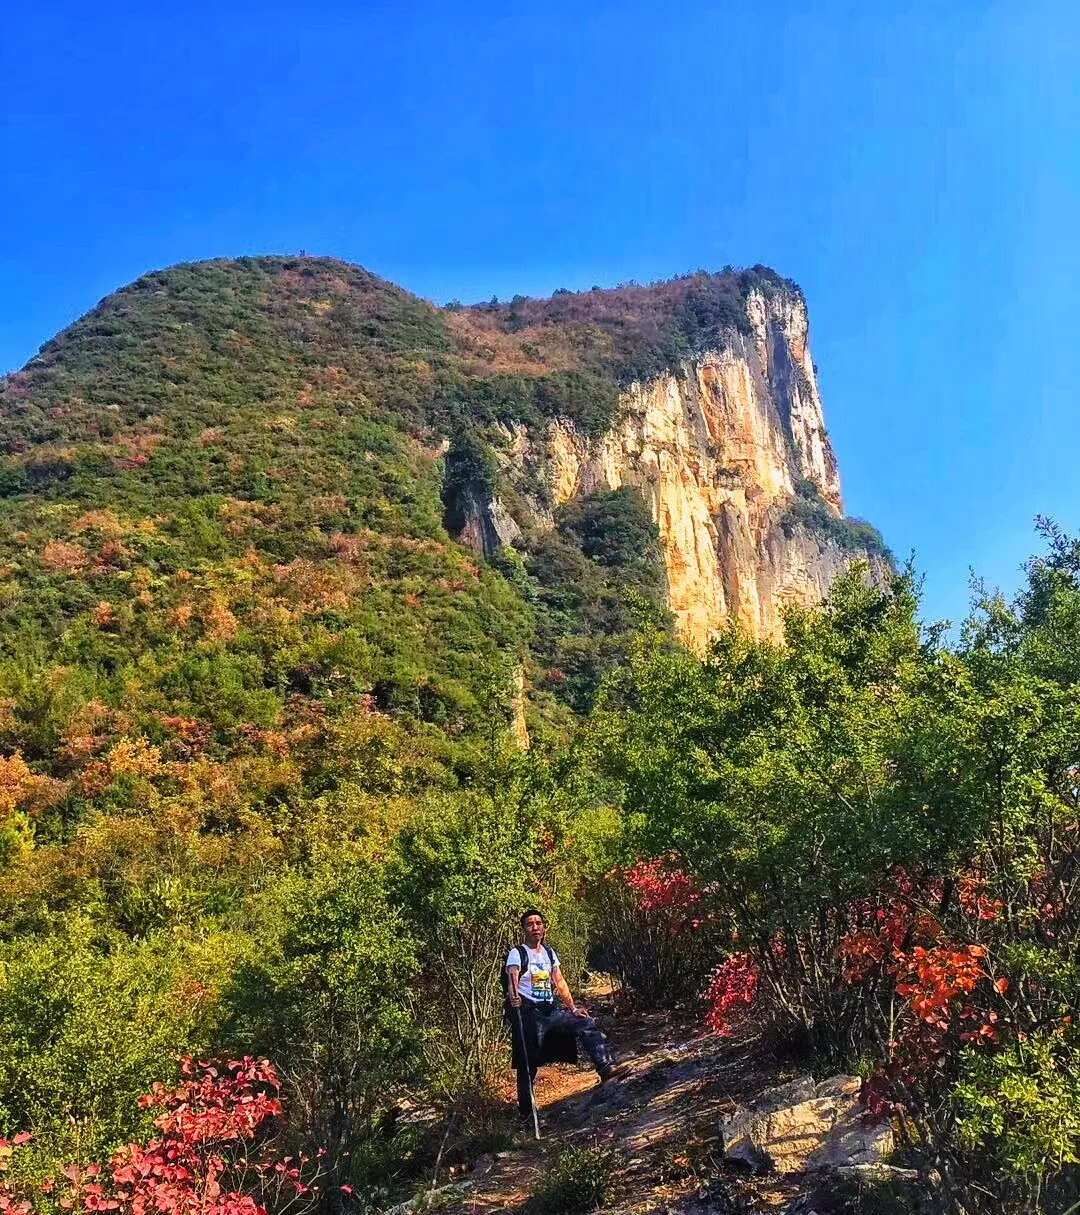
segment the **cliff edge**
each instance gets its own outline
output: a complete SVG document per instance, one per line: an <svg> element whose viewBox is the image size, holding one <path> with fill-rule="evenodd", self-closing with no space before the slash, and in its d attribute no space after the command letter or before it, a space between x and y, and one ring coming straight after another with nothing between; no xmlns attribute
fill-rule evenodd
<svg viewBox="0 0 1080 1215"><path fill-rule="evenodd" d="M834 578L856 559L865 562L874 578L887 576L892 559L873 527L844 517L838 465L827 431L809 342L807 306L797 286L760 270L742 289L736 313L666 367L623 386L609 425L600 432L564 415L548 418L542 427L505 426L498 459L504 479L518 490L516 513L499 494L473 494L460 537L490 556L500 544L518 545L529 526L547 527L560 506L604 490L633 487L643 498L658 528L669 603L680 636L699 651L728 620L735 617L754 637L780 638L784 605L820 603ZM551 320L541 314L523 348L536 351ZM630 288L644 297L660 288Z"/></svg>

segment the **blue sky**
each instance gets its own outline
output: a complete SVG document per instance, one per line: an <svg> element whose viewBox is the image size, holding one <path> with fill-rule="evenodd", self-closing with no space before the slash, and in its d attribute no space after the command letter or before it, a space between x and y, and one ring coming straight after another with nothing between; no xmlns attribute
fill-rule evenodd
<svg viewBox="0 0 1080 1215"><path fill-rule="evenodd" d="M18 367L46 339L114 288L153 267L204 257L299 249L351 259L439 302L650 280L697 268L764 262L800 282L810 302L812 341L849 512L875 521L899 556L913 551L926 580L925 614L959 619L967 609L969 569L1010 591L1036 544L1031 518L1041 512L1080 532L1080 339L1080 6L1066 0L1013 3L660 3L499 5L424 3L146 5L7 3L0 38L0 369Z"/></svg>

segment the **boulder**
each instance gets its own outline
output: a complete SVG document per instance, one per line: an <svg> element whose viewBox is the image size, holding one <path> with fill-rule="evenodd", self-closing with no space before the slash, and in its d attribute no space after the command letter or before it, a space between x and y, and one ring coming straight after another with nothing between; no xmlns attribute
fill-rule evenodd
<svg viewBox="0 0 1080 1215"><path fill-rule="evenodd" d="M432 1189L424 1190L410 1199L386 1210L382 1215L413 1215L439 1208L455 1198L462 1197L470 1191L470 1182L459 1182Z"/></svg>
<svg viewBox="0 0 1080 1215"><path fill-rule="evenodd" d="M881 1164L893 1150L893 1136L889 1121L875 1122L868 1119L856 1100L850 1098L839 1106L833 1126L807 1160L807 1169L848 1170L854 1166L872 1166Z"/></svg>
<svg viewBox="0 0 1080 1215"><path fill-rule="evenodd" d="M739 1107L720 1121L726 1159L746 1164L757 1170L790 1174L816 1170L830 1170L881 1163L893 1149L892 1133L888 1123L872 1123L858 1105L859 1078L836 1075L818 1083L808 1076L762 1093L752 1103Z"/></svg>
<svg viewBox="0 0 1080 1215"><path fill-rule="evenodd" d="M782 1085L763 1090L753 1102L753 1109L764 1112L770 1112L811 1099L818 1095L817 1084L811 1076L803 1076Z"/></svg>
<svg viewBox="0 0 1080 1215"><path fill-rule="evenodd" d="M814 1095L818 1097L826 1097L831 1096L857 1098L861 1089L861 1081L859 1077L846 1075L836 1075L815 1084Z"/></svg>

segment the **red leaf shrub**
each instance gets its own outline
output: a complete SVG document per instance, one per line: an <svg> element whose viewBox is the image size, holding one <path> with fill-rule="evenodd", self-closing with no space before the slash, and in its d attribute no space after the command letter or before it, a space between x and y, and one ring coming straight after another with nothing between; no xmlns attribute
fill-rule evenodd
<svg viewBox="0 0 1080 1215"><path fill-rule="evenodd" d="M731 955L712 975L704 997L710 1008L705 1018L706 1025L720 1036L729 1036L756 1001L760 979L760 970L749 954L744 952Z"/></svg>
<svg viewBox="0 0 1080 1215"><path fill-rule="evenodd" d="M644 913L663 911L669 913L672 933L687 928L689 911L700 901L700 892L682 868L661 858L639 860L632 867L620 870L613 870L610 876L621 879L636 896L638 908Z"/></svg>
<svg viewBox="0 0 1080 1215"><path fill-rule="evenodd" d="M824 915L816 929L788 935L777 933L768 943L731 956L713 975L705 996L709 1008L705 1023L716 1032L727 1036L766 987L765 1015L814 1022L815 1017L877 1055L878 1067L863 1093L867 1108L879 1115L910 1098L915 1087L925 1090L934 1077L951 1075L965 1046L997 1047L1009 1022L1004 999L1011 987L1008 978L994 973L988 946L978 939L1000 921L1000 905L977 873L962 877L947 891L941 878L927 878L896 868L879 898L855 900Z"/></svg>
<svg viewBox="0 0 1080 1215"><path fill-rule="evenodd" d="M181 1059L182 1082L172 1090L159 1083L138 1102L145 1108L160 1111L153 1120L160 1136L143 1145L131 1143L115 1153L104 1170L100 1164L68 1164L57 1177L41 1182L34 1190L65 1212L117 1211L122 1215L254 1215L307 1209L318 1194L321 1165L306 1155L279 1157L272 1137L282 1111L279 1080L270 1062L247 1057L222 1064ZM6 1185L3 1176L14 1146L27 1141L28 1136L20 1133L10 1144L0 1139L0 1211L21 1215L34 1209L27 1194Z"/></svg>
<svg viewBox="0 0 1080 1215"><path fill-rule="evenodd" d="M595 959L600 969L611 969L645 1007L668 1005L697 996L716 958L713 917L706 891L691 879L675 857L644 858L627 867L614 868L589 891L598 946Z"/></svg>
<svg viewBox="0 0 1080 1215"><path fill-rule="evenodd" d="M28 1141L30 1136L22 1131L10 1141L6 1138L0 1138L0 1212L4 1215L29 1215L33 1208L28 1200L16 1193L9 1184L5 1174L9 1168L14 1147Z"/></svg>

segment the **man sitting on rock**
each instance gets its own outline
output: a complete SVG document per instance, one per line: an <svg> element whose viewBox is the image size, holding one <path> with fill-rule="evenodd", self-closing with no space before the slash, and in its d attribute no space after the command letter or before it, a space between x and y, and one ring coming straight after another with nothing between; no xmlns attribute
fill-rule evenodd
<svg viewBox="0 0 1080 1215"><path fill-rule="evenodd" d="M556 1062L577 1062L576 1042L580 1041L602 1082L622 1073L625 1068L616 1068L606 1038L586 1009L577 1006L562 972L557 954L545 941L546 922L541 912L530 908L521 916L520 923L524 941L510 950L505 964L507 1003L505 1014L512 1033L512 1062L516 1071L519 1112L524 1119L532 1114L532 1086L538 1065Z"/></svg>

